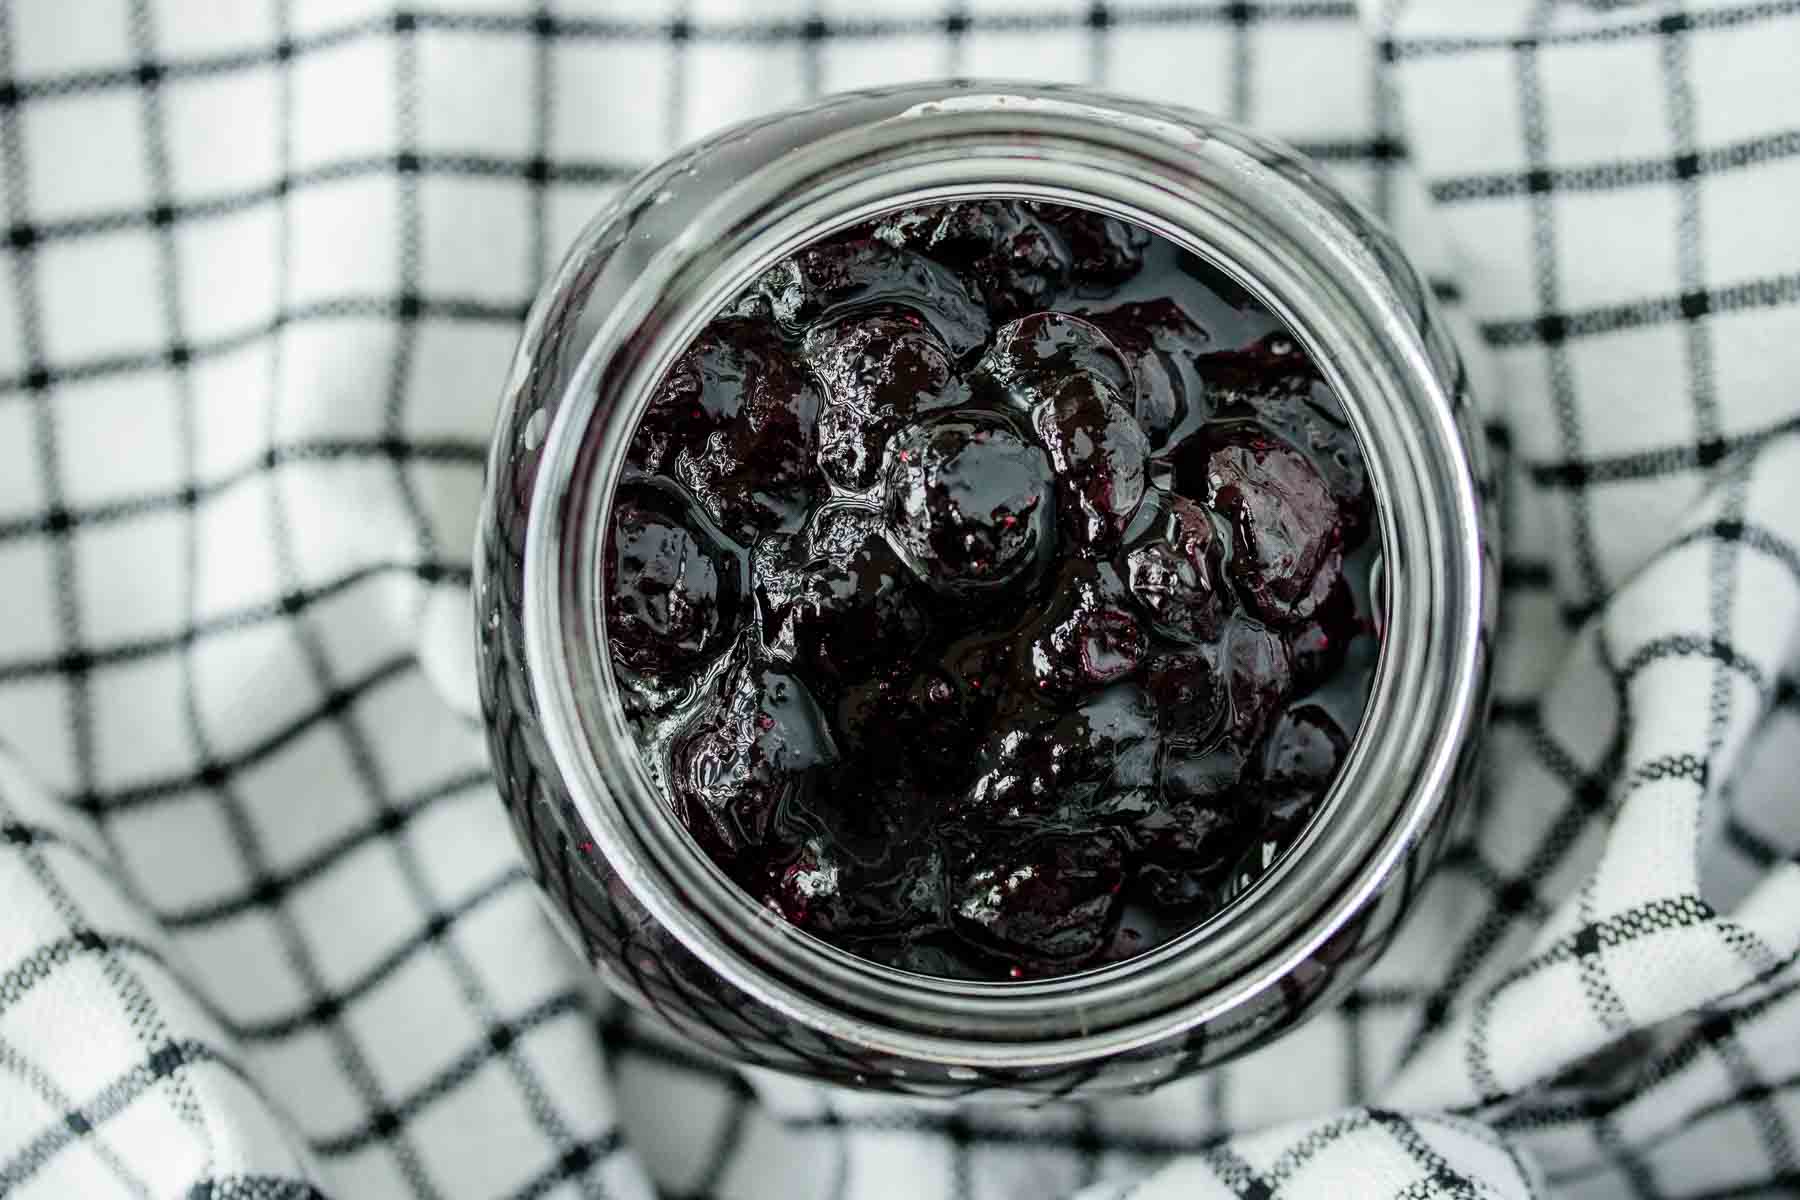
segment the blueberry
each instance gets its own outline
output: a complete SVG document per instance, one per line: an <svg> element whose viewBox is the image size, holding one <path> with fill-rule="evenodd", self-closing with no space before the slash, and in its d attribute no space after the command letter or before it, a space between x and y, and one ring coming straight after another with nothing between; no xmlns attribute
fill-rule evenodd
<svg viewBox="0 0 1800 1200"><path fill-rule="evenodd" d="M663 674L694 665L713 653L731 636L740 617L740 568L735 553L703 523L674 490L640 484L623 488L616 500L604 569L605 616L612 660L633 671Z"/></svg>
<svg viewBox="0 0 1800 1200"><path fill-rule="evenodd" d="M1095 954L1106 944L1124 876L1122 852L1116 840L1105 834L1042 835L1020 844L1015 838L1000 837L951 869L949 890L950 922L961 936L1027 968L1063 970Z"/></svg>
<svg viewBox="0 0 1800 1200"><path fill-rule="evenodd" d="M1082 318L1058 312L1037 312L1002 325L995 333L993 343L976 366L974 374L1028 408L1037 403L1073 375L1096 375L1120 394L1128 394L1133 386L1131 373L1119 351L1100 328Z"/></svg>
<svg viewBox="0 0 1800 1200"><path fill-rule="evenodd" d="M788 805L799 803L818 783L823 770L838 760L839 754L824 716L803 681L767 663L745 659L727 670L671 746L670 772L677 813L694 837L715 857L727 861L768 841L779 813Z"/></svg>
<svg viewBox="0 0 1800 1200"><path fill-rule="evenodd" d="M1248 763L1246 754L1233 742L1225 741L1203 750L1174 747L1165 759L1162 779L1164 798L1172 807L1188 806L1224 811L1234 808Z"/></svg>
<svg viewBox="0 0 1800 1200"><path fill-rule="evenodd" d="M1231 593L1224 571L1225 540L1203 508L1180 496L1162 498L1163 510L1148 532L1129 546L1126 556L1127 576L1132 597L1153 617L1158 633L1189 643L1215 639L1231 606Z"/></svg>
<svg viewBox="0 0 1800 1200"><path fill-rule="evenodd" d="M1139 875L1157 904L1187 907L1216 905L1226 873L1258 831L1258 823L1246 815L1243 784L1250 756L1244 746L1228 734L1220 741L1208 732L1186 738L1170 734L1161 770L1161 808L1140 818L1133 827L1134 843L1141 855ZM1206 661L1198 651L1184 651L1186 671L1170 666L1166 675L1157 674L1167 693L1185 689L1186 695L1175 700L1213 714L1213 728L1226 700L1224 682L1202 664ZM1189 730L1204 730L1203 722L1188 723Z"/></svg>
<svg viewBox="0 0 1800 1200"><path fill-rule="evenodd" d="M737 424L785 403L808 383L764 322L727 316L711 321L682 352L656 386L627 453L630 460L648 473L668 472L678 452L700 448L714 433L728 433Z"/></svg>
<svg viewBox="0 0 1800 1200"><path fill-rule="evenodd" d="M1231 781L1211 790L1199 787L1191 799L1169 799L1130 828L1132 844L1138 856L1136 876L1156 904L1173 907L1216 907L1223 878L1254 833L1246 828L1233 797L1237 777L1229 773L1229 756L1215 752L1186 761L1195 776L1204 777L1210 772L1222 780L1229 775Z"/></svg>
<svg viewBox="0 0 1800 1200"><path fill-rule="evenodd" d="M680 357L655 390L627 457L645 472L670 474L683 483L727 534L747 545L759 531L798 526L820 488L815 464L819 392L764 325L735 317L713 322Z"/></svg>
<svg viewBox="0 0 1800 1200"><path fill-rule="evenodd" d="M1283 714L1271 727L1260 754L1260 800L1273 827L1291 834L1298 832L1336 776L1348 751L1348 737L1323 707L1304 703Z"/></svg>
<svg viewBox="0 0 1800 1200"><path fill-rule="evenodd" d="M911 430L891 443L886 473L886 509L896 543L924 581L946 592L980 591L1005 585L1031 570L1054 544L1053 473L1043 450L1025 440L998 417L973 412L957 414Z"/></svg>
<svg viewBox="0 0 1800 1200"><path fill-rule="evenodd" d="M789 540L788 554L803 550L799 564L757 588L765 645L781 657L798 663L811 679L845 680L878 665L896 663L924 639L930 624L913 572L888 543L881 514L869 509L845 506L821 509L807 535Z"/></svg>
<svg viewBox="0 0 1800 1200"><path fill-rule="evenodd" d="M1330 577L1326 594L1307 620L1290 630L1287 638L1296 691L1306 691L1325 683L1343 668L1350 643L1363 631L1348 584L1341 571Z"/></svg>
<svg viewBox="0 0 1800 1200"><path fill-rule="evenodd" d="M785 833L799 843L799 853L772 872L764 894L796 925L827 937L870 937L901 932L915 934L942 926L944 910L944 863L927 834L933 810L928 797L908 782L876 782L851 768L834 771L830 782L790 809Z"/></svg>
<svg viewBox="0 0 1800 1200"><path fill-rule="evenodd" d="M1248 621L1238 621L1230 631L1226 664L1226 684L1231 706L1230 735L1241 750L1249 751L1292 690L1291 666L1285 642L1272 631Z"/></svg>
<svg viewBox="0 0 1800 1200"><path fill-rule="evenodd" d="M1040 692L1051 698L1102 688L1126 678L1136 672L1147 651L1147 638L1131 608L1126 587L1111 564L1076 559L1065 569L1041 618L1028 626L1019 658L1024 670Z"/></svg>
<svg viewBox="0 0 1800 1200"><path fill-rule="evenodd" d="M1080 285L1117 285L1127 280L1141 269L1145 250L1151 239L1149 232L1140 226L1089 210L1028 201L1026 207L1055 231L1068 249L1071 261L1071 272Z"/></svg>
<svg viewBox="0 0 1800 1200"><path fill-rule="evenodd" d="M910 314L879 314L823 326L807 336L805 355L824 386L825 402L819 418L819 463L829 479L851 491L867 491L875 482L892 433L924 414L960 405L967 391L955 374L947 349L921 318Z"/></svg>
<svg viewBox="0 0 1800 1200"><path fill-rule="evenodd" d="M1225 675L1220 669L1218 647L1209 644L1163 652L1152 659L1147 669L1147 686L1156 703L1162 732L1171 744L1191 747L1211 742L1230 706Z"/></svg>
<svg viewBox="0 0 1800 1200"><path fill-rule="evenodd" d="M1054 465L1060 505L1072 535L1081 542L1101 547L1113 544L1123 532L1146 491L1149 446L1132 413L1122 406L1118 391L1095 375L1076 375L1066 381L1032 410L1032 422Z"/></svg>
<svg viewBox="0 0 1800 1200"><path fill-rule="evenodd" d="M1346 545L1356 545L1367 535L1373 516L1373 500L1364 457L1354 434L1334 394L1313 363L1284 332L1268 335L1244 350L1204 356L1197 361L1220 419L1252 419L1304 452L1338 504Z"/></svg>
<svg viewBox="0 0 1800 1200"><path fill-rule="evenodd" d="M1156 710L1144 688L1125 682L1088 696L1066 713L1044 709L1027 700L1001 709L977 758L981 770L955 810L974 822L1045 821L1077 827L1122 806L1134 805L1136 798L1155 787L1159 743Z"/></svg>
<svg viewBox="0 0 1800 1200"><path fill-rule="evenodd" d="M931 325L955 358L987 342L992 322L980 299L958 275L926 257L867 237L853 237L809 246L765 273L751 288L746 298L760 301L784 332L796 337L812 326L849 315L889 311L916 313Z"/></svg>
<svg viewBox="0 0 1800 1200"><path fill-rule="evenodd" d="M627 461L646 473L667 473L677 453L691 444L703 444L710 434L728 429L745 405L746 393L761 382L764 370L759 351L769 345L767 335L752 322L721 318L710 323L680 355L657 384L627 450ZM755 348L748 353L741 342Z"/></svg>
<svg viewBox="0 0 1800 1200"><path fill-rule="evenodd" d="M1152 446L1161 448L1193 429L1206 410L1206 387L1195 367L1196 359L1210 348L1211 339L1176 302L1166 298L1125 304L1089 313L1089 319L1105 331L1122 353L1132 373L1134 412Z"/></svg>
<svg viewBox="0 0 1800 1200"><path fill-rule="evenodd" d="M877 862L863 862L847 856L841 843L815 838L805 843L799 856L783 870L768 892L770 898L790 923L825 937L872 937L899 932L913 933L942 926L944 887L942 862L926 843L900 843Z"/></svg>
<svg viewBox="0 0 1800 1200"><path fill-rule="evenodd" d="M993 314L1001 315L1039 308L1064 286L1069 274L1068 252L1037 214L1021 202L999 199L957 202L914 208L878 223L873 236L887 244L923 253L960 271L975 283Z"/></svg>
<svg viewBox="0 0 1800 1200"><path fill-rule="evenodd" d="M1214 441L1204 460L1204 480L1178 475L1177 483L1184 490L1203 483L1209 504L1232 522L1235 534L1231 574L1250 605L1265 620L1284 623L1308 618L1329 591L1332 574L1341 569L1339 506L1307 459L1287 443L1255 431L1234 430Z"/></svg>

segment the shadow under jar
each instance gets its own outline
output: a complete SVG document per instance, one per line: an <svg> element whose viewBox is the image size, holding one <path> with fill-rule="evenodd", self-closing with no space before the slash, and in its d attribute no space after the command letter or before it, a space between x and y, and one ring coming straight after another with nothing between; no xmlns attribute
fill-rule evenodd
<svg viewBox="0 0 1800 1200"><path fill-rule="evenodd" d="M749 1065L925 1096L1048 1097L1142 1089L1222 1061L1290 1029L1340 994L1389 940L1468 788L1484 704L1496 574L1485 471L1459 357L1392 238L1290 151L1212 118L1073 89L968 83L860 92L724 131L643 175L585 230L530 314L495 431L475 562L482 701L502 794L555 921L608 986L703 1049ZM1228 868L1146 850L1171 813L1171 789L1209 814L1235 813ZM847 846L859 839L873 862L884 844L917 851L890 928L871 928ZM881 560L903 587L828 636L835 566ZM898 363L930 379L903 389L920 410L888 429L844 397ZM1061 763L1069 730L1118 732L1088 780L999 760L1017 750ZM904 825L832 832L832 796ZM1184 566L1216 573L1220 603L1201 612ZM936 512L947 483L982 498L965 513ZM768 793L743 810L744 782L774 764ZM1189 687L1180 664L1210 655L1213 682ZM665 587L674 564L689 573L674 614ZM1308 542L1311 498L1331 513ZM745 736L695 748L735 720Z"/></svg>

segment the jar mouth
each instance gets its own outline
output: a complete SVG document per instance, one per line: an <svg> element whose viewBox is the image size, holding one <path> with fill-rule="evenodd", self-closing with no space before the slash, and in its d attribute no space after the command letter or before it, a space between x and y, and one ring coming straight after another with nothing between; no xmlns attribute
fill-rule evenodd
<svg viewBox="0 0 1800 1200"><path fill-rule="evenodd" d="M1445 394L1420 336L1431 316L1422 289L1400 295L1389 271L1335 207L1344 203L1289 152L1207 118L1074 89L973 83L899 88L825 101L846 113L838 131L769 162L699 208L618 299L585 350L548 432L528 523L524 578L525 652L547 743L601 854L648 911L712 970L790 1018L876 1052L976 1068L1067 1065L1122 1052L1221 1017L1274 986L1358 918L1444 801L1479 716L1484 592L1476 489ZM1363 449L1374 495L1386 600L1384 631L1369 700L1345 761L1309 829L1248 891L1195 929L1122 962L1032 981L973 981L916 975L863 959L792 926L745 894L687 835L650 777L626 722L603 638L600 556L627 444L655 384L706 322L761 272L816 238L883 213L929 203L997 195L1087 207L1143 226L1224 270L1287 324L1339 395ZM642 177L618 203L626 210L665 203L675 163ZM766 122L718 135L690 155L771 128ZM518 361L535 354L533 322Z"/></svg>

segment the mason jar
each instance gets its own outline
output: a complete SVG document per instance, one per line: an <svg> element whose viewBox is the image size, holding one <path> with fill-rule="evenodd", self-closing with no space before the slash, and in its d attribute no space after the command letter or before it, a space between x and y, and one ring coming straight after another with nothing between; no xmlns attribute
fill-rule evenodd
<svg viewBox="0 0 1800 1200"><path fill-rule="evenodd" d="M1059 1097L1143 1089L1221 1062L1281 1035L1334 1001L1390 941L1468 791L1484 713L1497 574L1488 480L1465 374L1431 297L1388 233L1293 151L1210 116L1079 89L970 82L860 91L724 130L644 173L587 226L531 310L500 402L475 553L478 656L487 733L501 794L554 923L607 987L704 1052L824 1081L931 1097ZM1093 210L1137 224L1216 266L1282 319L1344 402L1376 496L1380 648L1367 709L1338 775L1302 838L1245 893L1200 927L1128 960L1046 980L979 982L919 976L864 960L797 929L738 889L679 825L641 762L604 643L601 556L626 449L655 384L702 326L754 278L810 241L881 214L936 201L1010 196Z"/></svg>

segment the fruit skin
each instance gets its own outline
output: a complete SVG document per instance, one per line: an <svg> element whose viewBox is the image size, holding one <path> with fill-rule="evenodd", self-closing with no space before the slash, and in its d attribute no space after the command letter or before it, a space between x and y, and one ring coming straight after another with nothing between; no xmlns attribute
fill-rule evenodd
<svg viewBox="0 0 1800 1200"><path fill-rule="evenodd" d="M1063 382L1034 406L1031 413L1032 425L1053 463L1060 508L1071 536L1086 545L1103 549L1118 541L1146 492L1149 445L1139 424L1122 404L1119 392L1095 375L1076 375Z"/></svg>
<svg viewBox="0 0 1800 1200"><path fill-rule="evenodd" d="M1176 747L1172 749L1164 764L1162 781L1165 800L1172 806L1184 805L1217 810L1235 809L1248 763L1246 755L1237 743L1227 740L1202 750Z"/></svg>
<svg viewBox="0 0 1800 1200"><path fill-rule="evenodd" d="M823 712L802 680L772 664L747 657L732 665L672 743L669 774L679 815L690 832L714 858L728 863L744 852L766 844L784 807L801 801L819 781L823 769L838 761L839 753Z"/></svg>
<svg viewBox="0 0 1800 1200"><path fill-rule="evenodd" d="M1108 563L1076 558L1069 563L1059 577L1040 618L1027 624L1016 652L1021 674L1038 689L1039 696L1056 702L1121 681L1135 674L1148 651L1148 640L1118 572Z"/></svg>
<svg viewBox="0 0 1800 1200"><path fill-rule="evenodd" d="M865 236L808 246L769 270L752 287L741 311L766 311L783 333L796 338L815 325L850 315L887 311L916 314L926 320L957 359L987 342L993 323L980 297L954 272L924 256Z"/></svg>
<svg viewBox="0 0 1800 1200"><path fill-rule="evenodd" d="M695 665L720 649L733 634L742 616L741 571L735 552L689 512L687 500L669 488L640 484L627 487L615 500L603 574L609 653L614 663L640 673L666 675Z"/></svg>
<svg viewBox="0 0 1800 1200"><path fill-rule="evenodd" d="M1342 535L1338 505L1309 461L1289 444L1254 429L1234 429L1210 440L1203 460L1204 478L1195 480L1191 459L1177 476L1177 485L1185 489L1203 486L1209 505L1232 523L1235 535L1230 574L1252 610L1266 621L1285 623L1307 619L1325 598L1342 567Z"/></svg>
<svg viewBox="0 0 1800 1200"><path fill-rule="evenodd" d="M782 834L798 851L763 868L760 892L794 924L825 936L864 938L898 934L916 937L942 927L945 921L944 864L937 846L926 836L934 809L927 795L908 779L872 779L852 767L833 769L830 779L785 812Z"/></svg>
<svg viewBox="0 0 1800 1200"><path fill-rule="evenodd" d="M1275 632L1249 621L1239 620L1230 631L1225 660L1226 685L1231 704L1230 735L1240 749L1248 753L1292 688L1291 664L1285 642Z"/></svg>
<svg viewBox="0 0 1800 1200"><path fill-rule="evenodd" d="M969 391L955 372L949 352L923 319L911 313L890 313L848 319L813 330L805 341L805 358L823 384L825 400L818 419L820 467L832 482L851 491L868 492L877 480L890 438L926 414L962 405Z"/></svg>
<svg viewBox="0 0 1800 1200"><path fill-rule="evenodd" d="M1151 235L1143 228L1091 210L1027 201L1024 207L1052 228L1068 248L1072 272L1076 277L1092 283L1117 285L1127 280L1142 268L1145 249L1150 245Z"/></svg>
<svg viewBox="0 0 1800 1200"><path fill-rule="evenodd" d="M796 528L818 497L820 484L816 464L819 391L764 325L756 321L726 318L713 322L679 358L655 390L628 452L628 461L642 473L670 475L688 489L710 517L731 537L746 545L761 531Z"/></svg>
<svg viewBox="0 0 1800 1200"><path fill-rule="evenodd" d="M1300 704L1289 710L1272 725L1260 754L1258 795L1266 825L1275 833L1297 833L1338 773L1348 752L1349 738L1324 707L1314 704Z"/></svg>
<svg viewBox="0 0 1800 1200"><path fill-rule="evenodd" d="M1362 621L1356 611L1355 602L1344 576L1340 572L1330 583L1325 596L1307 620L1289 630L1287 638L1296 691L1305 692L1321 685L1342 671L1350 643L1364 631Z"/></svg>
<svg viewBox="0 0 1800 1200"><path fill-rule="evenodd" d="M868 938L901 933L913 938L942 926L945 905L943 863L934 850L900 842L875 861L862 861L846 854L841 844L820 837L807 840L794 860L779 869L765 891L765 898L793 924L824 937Z"/></svg>
<svg viewBox="0 0 1800 1200"><path fill-rule="evenodd" d="M1124 856L1117 840L1106 834L1046 834L1020 843L1013 839L994 839L952 860L948 898L951 925L964 937L1022 965L1021 974L1034 974L1079 962L1103 948L1110 932L1111 920L1124 879Z"/></svg>
<svg viewBox="0 0 1800 1200"><path fill-rule="evenodd" d="M956 269L979 289L990 313L1002 316L1041 307L1045 300L1068 283L1069 250L1030 206L1015 200L994 199L921 206L886 219L874 226L873 237L888 245L925 254Z"/></svg>
<svg viewBox="0 0 1800 1200"><path fill-rule="evenodd" d="M978 592L1003 586L1038 566L1054 545L1055 525L1052 470L1045 452L997 415L966 409L914 429L891 443L885 478L885 507L894 543L925 583L944 592Z"/></svg>
<svg viewBox="0 0 1800 1200"><path fill-rule="evenodd" d="M861 507L840 506L819 510L806 533L785 538L783 562L766 566L756 590L764 646L777 656L797 664L809 680L834 683L852 680L899 661L928 635L932 622L911 569L888 542L880 513Z"/></svg>
<svg viewBox="0 0 1800 1200"><path fill-rule="evenodd" d="M1159 512L1150 529L1128 546L1125 559L1130 592L1142 609L1151 615L1158 633L1180 642L1193 643L1215 640L1234 603L1225 568L1226 536L1216 528L1206 511L1183 496L1158 496Z"/></svg>
<svg viewBox="0 0 1800 1200"><path fill-rule="evenodd" d="M1166 298L1127 303L1086 313L1086 318L1103 331L1125 359L1133 382L1126 394L1132 398L1134 413L1152 447L1160 448L1191 432L1209 411L1207 383L1195 366L1200 357L1213 349L1211 337L1174 301Z"/></svg>
<svg viewBox="0 0 1800 1200"><path fill-rule="evenodd" d="M972 371L976 380L1029 409L1074 375L1095 375L1124 395L1133 387L1132 374L1121 352L1097 325L1074 315L1052 311L1032 313L997 328L991 345Z"/></svg>
<svg viewBox="0 0 1800 1200"><path fill-rule="evenodd" d="M1230 801L1228 788L1185 799L1166 799L1130 830L1138 857L1135 875L1150 899L1159 906L1203 911L1193 913L1196 917L1208 914L1222 904L1221 885L1245 845L1246 825L1238 806ZM1196 765L1203 771L1213 765L1204 756Z"/></svg>
<svg viewBox="0 0 1800 1200"><path fill-rule="evenodd" d="M1229 652L1214 642L1167 651L1153 660L1148 669L1149 687L1156 699L1165 745L1160 777L1160 804L1137 821L1132 831L1139 858L1137 872L1150 900L1157 905L1193 910L1196 918L1216 907L1223 878L1255 826L1245 816L1241 786L1250 755L1238 723L1239 699L1255 704L1260 698L1253 673L1237 669ZM1243 656L1252 670L1262 655L1252 652Z"/></svg>
<svg viewBox="0 0 1800 1200"><path fill-rule="evenodd" d="M1221 670L1219 649L1215 644L1162 651L1149 661L1146 687L1156 703L1161 733L1172 745L1190 748L1211 744L1231 708L1225 673Z"/></svg>
<svg viewBox="0 0 1800 1200"><path fill-rule="evenodd" d="M982 766L968 790L952 807L951 816L980 828L1021 823L1089 827L1120 810L1134 810L1156 786L1160 741L1156 709L1147 692L1135 683L1120 683L1088 696L1072 708L1060 711L1040 704L1034 697L1012 697L1003 702L976 760Z"/></svg>
<svg viewBox="0 0 1800 1200"><path fill-rule="evenodd" d="M1317 369L1284 331L1267 335L1240 351L1210 354L1196 360L1209 382L1216 417L1227 420L1250 420L1305 452L1337 502L1346 545L1360 544L1371 531L1374 505L1366 463L1353 430L1341 413L1331 389Z"/></svg>

